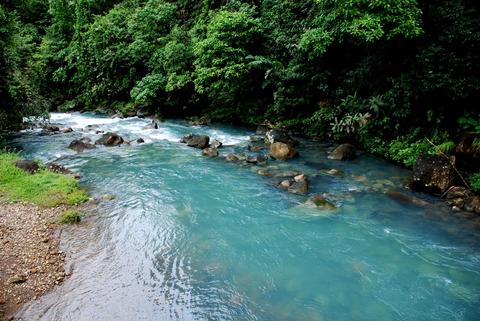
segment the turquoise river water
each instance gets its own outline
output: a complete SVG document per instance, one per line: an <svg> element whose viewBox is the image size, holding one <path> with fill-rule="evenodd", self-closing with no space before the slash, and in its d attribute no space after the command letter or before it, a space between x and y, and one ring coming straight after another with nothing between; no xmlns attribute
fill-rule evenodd
<svg viewBox="0 0 480 321"><path fill-rule="evenodd" d="M303 139L299 148L300 157L288 162L271 161L263 167L203 157L200 150L178 143L181 137L189 133L204 133L223 142L221 154L245 152L252 130L215 124L208 127L191 127L184 121L166 121L157 129L143 129L151 120L138 118L112 119L86 114L52 114L51 122L75 129L72 133L43 136L34 131L27 131L15 137L13 144L23 149L24 157L57 162L83 175L80 182L94 197L106 194L114 195L115 199L99 202L96 214L86 218L82 224L63 230L62 245L67 253L67 268L73 273L61 286L23 308L17 315L24 320L94 321L221 320L313 320L335 321L358 320L480 320L480 233L467 219L456 216L438 200L422 194L414 195L432 204L422 207L396 202L383 192L392 189L413 195L405 186L409 171L362 153L355 161L343 162L326 159L328 145ZM325 193L338 207L338 211L326 212L303 205L308 196L293 195L273 186L277 178L259 176L256 172L261 168L303 171L311 181L310 193ZM127 139L145 138L145 144L134 144L117 147L100 147L77 154L66 148L69 142L84 135L94 139L100 136L84 128L95 123L104 131L115 131ZM344 177L329 176L327 170L334 168L344 171Z"/></svg>

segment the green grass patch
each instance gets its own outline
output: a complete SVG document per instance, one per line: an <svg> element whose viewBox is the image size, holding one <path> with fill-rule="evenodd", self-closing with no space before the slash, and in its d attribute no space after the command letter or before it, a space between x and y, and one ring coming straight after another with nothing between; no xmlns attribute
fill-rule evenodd
<svg viewBox="0 0 480 321"><path fill-rule="evenodd" d="M0 151L0 193L11 201L23 201L33 203L40 206L49 207L60 205L75 205L86 201L89 198L85 191L80 188L77 181L72 177L66 175L49 172L48 170L42 169L38 172L32 175L16 167L13 163L20 158L14 153Z"/></svg>
<svg viewBox="0 0 480 321"><path fill-rule="evenodd" d="M57 218L56 223L59 224L75 224L80 222L82 214L78 211L76 210L70 209L65 211Z"/></svg>

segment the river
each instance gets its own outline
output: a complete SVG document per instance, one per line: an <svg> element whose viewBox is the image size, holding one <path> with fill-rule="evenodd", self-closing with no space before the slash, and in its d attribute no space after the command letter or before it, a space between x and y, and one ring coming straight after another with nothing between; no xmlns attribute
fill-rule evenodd
<svg viewBox="0 0 480 321"><path fill-rule="evenodd" d="M326 159L327 144L302 139L299 149L300 157L288 162L270 161L266 168L277 171L300 170L311 180L310 193L325 193L338 207L338 211L323 211L305 206L306 196L293 195L275 187L276 178L259 176L256 172L262 167L201 156L201 151L179 143L181 137L191 132L206 134L223 142L221 154L245 152L252 132L248 129L216 124L206 127L190 127L184 120L162 122L159 129L144 129L151 120L135 118L112 119L85 113L53 113L50 121L75 130L71 133L43 136L34 131L26 131L14 138L13 144L21 149L24 157L57 162L83 175L80 182L95 198L108 193L116 198L99 203L96 213L78 226L66 228L62 241L72 275L50 293L25 306L17 315L24 320L66 321L251 320L323 320L327 321L368 320L480 320L480 232L472 227L468 220L456 217L439 201L427 195L414 194L432 205L421 207L400 203L386 196L383 191L395 189L412 196L404 186L409 176L409 171L363 153L354 161L343 162ZM146 143L107 147L103 146L77 154L67 148L69 141L84 136L99 138L93 131L84 131L85 126L98 124L102 130L117 132L129 141L142 137ZM329 175L327 171L334 168L346 173L341 177Z"/></svg>

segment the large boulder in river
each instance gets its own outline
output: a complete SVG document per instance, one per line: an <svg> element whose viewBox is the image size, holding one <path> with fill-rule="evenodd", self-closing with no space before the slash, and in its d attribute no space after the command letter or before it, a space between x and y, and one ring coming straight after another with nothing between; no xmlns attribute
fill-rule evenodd
<svg viewBox="0 0 480 321"><path fill-rule="evenodd" d="M270 156L278 160L288 160L293 158L298 155L298 153L292 145L287 144L280 142L276 142L270 145Z"/></svg>
<svg viewBox="0 0 480 321"><path fill-rule="evenodd" d="M274 129L267 131L265 137L265 142L269 144L273 144L277 142L288 144L294 146L298 146L299 142L291 137L285 130L279 129Z"/></svg>
<svg viewBox="0 0 480 321"><path fill-rule="evenodd" d="M99 145L103 145L111 147L112 146L117 146L122 144L123 142L124 144L124 139L119 135L115 133L110 132L106 132L108 133L103 134L101 138L96 141L95 144Z"/></svg>
<svg viewBox="0 0 480 321"><path fill-rule="evenodd" d="M213 157L217 157L219 154L217 149L212 147L209 147L202 150L202 155L204 156Z"/></svg>
<svg viewBox="0 0 480 321"><path fill-rule="evenodd" d="M413 169L413 174L412 189L433 193L444 193L447 189L453 185L456 175L452 163L454 159L448 159L440 155L430 155L423 153L417 159Z"/></svg>
<svg viewBox="0 0 480 321"><path fill-rule="evenodd" d="M341 144L328 155L329 160L330 159L337 160L350 160L354 159L356 155L356 151L354 146L350 144Z"/></svg>
<svg viewBox="0 0 480 321"><path fill-rule="evenodd" d="M39 170L39 166L37 163L37 162L30 160L18 160L15 162L15 166L23 170L24 171L29 173L32 174L38 171Z"/></svg>
<svg viewBox="0 0 480 321"><path fill-rule="evenodd" d="M209 140L210 140L209 136L203 135L196 135L190 134L188 135L183 137L180 143L184 143L188 145L187 146L203 149L209 146Z"/></svg>
<svg viewBox="0 0 480 321"><path fill-rule="evenodd" d="M68 148L69 148L77 152L81 152L86 149L91 149L95 148L95 147L94 143L93 145L90 139L86 137L83 137L83 138L76 140L74 140L69 144Z"/></svg>

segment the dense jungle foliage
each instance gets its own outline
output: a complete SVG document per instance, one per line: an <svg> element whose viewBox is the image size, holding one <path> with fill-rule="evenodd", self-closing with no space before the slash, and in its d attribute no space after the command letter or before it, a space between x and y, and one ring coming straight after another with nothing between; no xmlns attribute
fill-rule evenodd
<svg viewBox="0 0 480 321"><path fill-rule="evenodd" d="M450 152L464 134L474 135L474 147L480 150L480 109L478 105L480 89L480 8L474 0L134 0L1 0L0 9L0 128L19 124L22 115L44 113L49 110L117 110L124 113L139 109L167 117L207 115L214 120L251 124L269 121L280 126L288 126L311 136L353 142L372 152L411 166L419 152L434 150L428 139L444 152Z"/></svg>

